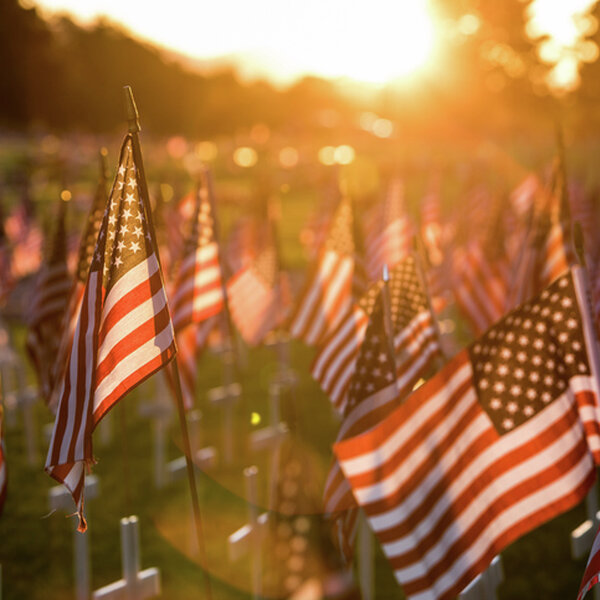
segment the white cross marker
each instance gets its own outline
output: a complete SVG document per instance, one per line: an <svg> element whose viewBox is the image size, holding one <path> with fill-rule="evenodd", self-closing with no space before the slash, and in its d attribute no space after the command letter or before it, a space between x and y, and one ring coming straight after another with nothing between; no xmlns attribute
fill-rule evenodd
<svg viewBox="0 0 600 600"><path fill-rule="evenodd" d="M475 578L460 594L458 600L495 600L497 597L496 592L497 588L503 580L503 575L502 564L500 555L497 555L492 561L489 567L482 573Z"/></svg>
<svg viewBox="0 0 600 600"><path fill-rule="evenodd" d="M243 526L228 537L229 556L230 560L235 561L244 555L251 554L252 566L252 592L254 600L260 598L261 594L262 561L261 556L262 542L266 532L268 521L268 513L258 514L256 481L259 469L255 465L244 469L243 475L245 479L249 518L249 523Z"/></svg>
<svg viewBox="0 0 600 600"><path fill-rule="evenodd" d="M160 573L157 568L151 568L141 571L140 565L139 540L139 525L137 515L120 519L121 530L122 579L99 589L93 592L93 600L143 600L157 596L161 593Z"/></svg>
<svg viewBox="0 0 600 600"><path fill-rule="evenodd" d="M90 592L90 562L88 544L88 532L81 533L75 529L73 541L73 560L75 583L75 600L88 600ZM51 488L48 493L49 499L49 506L51 510L62 510L68 512L73 512L74 506L72 497L69 491L62 484ZM97 476L93 475L88 475L85 479L85 493L86 501L96 497L99 492L99 485Z"/></svg>
<svg viewBox="0 0 600 600"><path fill-rule="evenodd" d="M166 450L166 441L168 429L173 413L173 404L167 387L166 376L164 372L159 372L152 378L155 387L154 392L154 398L152 402L141 404L139 408L140 416L152 419L153 441L154 483L156 488L160 489L168 483L169 479L169 475L167 467Z"/></svg>
<svg viewBox="0 0 600 600"><path fill-rule="evenodd" d="M578 559L587 555L591 548L595 534L598 529L600 522L600 515L597 489L595 483L586 497L586 512L587 520L580 524L576 529L571 532L571 554L573 558ZM600 600L600 586L594 586L593 591L594 600Z"/></svg>
<svg viewBox="0 0 600 600"><path fill-rule="evenodd" d="M240 383L228 383L228 384L214 388L208 391L208 401L212 404L223 408L223 423L222 427L223 445L223 455L225 464L229 465L233 462L234 452L234 433L233 428L234 412L234 408L241 396L242 391Z"/></svg>
<svg viewBox="0 0 600 600"><path fill-rule="evenodd" d="M265 340L265 346L274 348L276 352L278 361L278 370L273 378L273 383L283 386L294 386L297 381L297 375L290 366L289 348L290 342L290 335L282 330L277 330L270 333Z"/></svg>
<svg viewBox="0 0 600 600"><path fill-rule="evenodd" d="M7 411L7 425L14 425L14 416L16 409L20 409L23 416L23 424L28 464L36 467L38 460L38 450L36 433L35 414L32 407L38 401L38 393L37 388L27 386L24 366L20 359L11 347L0 341L0 375L2 387L2 393ZM0 331L0 337L5 332Z"/></svg>
<svg viewBox="0 0 600 600"><path fill-rule="evenodd" d="M201 448L199 427L202 417L202 413L198 410L192 410L185 416L188 423L190 445L193 463L196 467L204 470L212 468L216 465L217 457L217 451L213 446L209 447ZM169 482L176 481L187 476L187 470L186 457L182 456L167 463L167 474Z"/></svg>
<svg viewBox="0 0 600 600"><path fill-rule="evenodd" d="M269 470L269 498L268 507L272 510L274 506L281 444L288 434L289 430L286 423L280 421L280 402L281 386L276 383L272 383L269 387L270 413L270 425L261 429L256 430L250 434L250 448L254 451L261 451L268 450L272 452L270 469Z"/></svg>

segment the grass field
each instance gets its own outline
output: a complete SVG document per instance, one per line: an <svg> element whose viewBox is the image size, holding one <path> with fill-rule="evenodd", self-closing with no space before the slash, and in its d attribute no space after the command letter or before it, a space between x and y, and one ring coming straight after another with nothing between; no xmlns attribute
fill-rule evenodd
<svg viewBox="0 0 600 600"><path fill-rule="evenodd" d="M140 517L143 569L154 565L161 570L164 598L179 600L203 597L202 569L209 571L215 599L230 600L249 597L250 575L249 560L243 559L231 564L227 557L227 536L247 521L247 514L241 469L251 464L258 464L260 476L260 503L266 505L268 457L266 452L249 455L237 452L234 464L198 475L208 564L199 566L197 556L193 554L191 508L187 484L183 479L160 490L154 490L153 477L151 427L149 421L140 417L138 407L154 395L154 384L150 379L117 406L109 418L113 436L110 444L101 446L96 435L95 453L99 461L93 471L100 478L101 495L87 504L94 589L120 578L119 518L135 513ZM72 538L75 521L60 513L48 514L47 492L53 481L41 470L46 444L38 430L40 457L36 468L27 465L22 426L20 421L7 429L6 442L9 471L9 494L0 524L0 559L5 600L56 600L72 597ZM577 507L518 541L503 553L505 581L498 592L501 599L541 598L558 600L575 596L585 561L572 561L569 555L569 532L584 519L583 507ZM325 397L306 374L312 354L299 344L292 346L292 363L300 376L295 402L298 410L298 429L311 460L317 465L324 480L336 427ZM249 354L243 379L244 393L252 410L268 418L267 383L276 365L271 349L262 348ZM403 598L383 555L378 553L376 598ZM207 406L204 410L203 443L220 446L221 413ZM219 358L210 354L203 357L201 379L206 389L219 383ZM169 458L180 455L175 418L170 429ZM37 424L51 421L44 407L36 406ZM244 427L238 410L237 440Z"/></svg>
<svg viewBox="0 0 600 600"><path fill-rule="evenodd" d="M181 600L203 597L203 571L209 574L215 600L235 600L250 597L250 560L245 558L232 564L227 557L227 536L247 521L242 470L252 464L258 464L260 477L260 504L266 507L268 452L248 453L241 442L248 433L250 411L260 414L263 425L268 419L268 384L277 367L274 350L263 347L242 352L241 371L244 401L236 410L235 431L237 447L234 463L198 474L207 556L206 564L200 564L192 543L191 507L188 488L184 479L156 491L153 481L151 422L140 416L140 406L154 399L156 385L150 379L117 405L108 418L112 431L112 440L104 446L95 435L95 454L99 461L92 471L100 478L101 495L87 504L92 568L93 590L120 578L119 518L135 513L140 517L142 569L155 565L161 572L164 599ZM6 450L9 473L9 493L3 514L0 518L0 563L2 567L2 597L6 600L61 600L73 597L72 566L72 537L76 520L61 513L49 514L47 493L53 482L42 470L47 444L40 427L52 419L44 405L35 406L39 457L34 467L27 464L21 415L6 426ZM575 597L586 561L570 559L569 533L584 520L584 506L579 506L514 543L502 554L505 576L498 595L501 600L537 599L560 600ZM331 448L338 426L327 399L310 377L309 368L314 351L298 343L291 343L291 365L299 377L293 396L283 396L284 404L294 402L297 419L297 433L316 472L317 486L322 489L331 457ZM317 197L306 185L297 187L292 184L290 190L282 194L281 239L284 263L300 279L305 260L297 235ZM221 411L207 405L205 391L223 382L219 356L207 352L202 356L197 399L203 414L202 428L203 444L221 447ZM402 599L402 594L382 553L378 550L376 570L376 599ZM169 430L169 459L181 455L177 422L174 414ZM20 352L23 346L24 323L14 320L10 322L14 345ZM227 230L236 214L231 207L222 216L222 225ZM50 202L52 193L45 191L44 201ZM467 339L461 334L459 345Z"/></svg>

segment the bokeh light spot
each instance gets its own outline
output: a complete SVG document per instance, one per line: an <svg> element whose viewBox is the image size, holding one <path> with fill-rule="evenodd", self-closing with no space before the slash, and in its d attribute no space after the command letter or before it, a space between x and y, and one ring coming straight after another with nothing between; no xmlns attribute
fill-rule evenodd
<svg viewBox="0 0 600 600"><path fill-rule="evenodd" d="M246 168L254 166L257 162L258 158L257 152L253 148L246 146L241 146L236 149L233 154L233 160L235 164L241 167Z"/></svg>

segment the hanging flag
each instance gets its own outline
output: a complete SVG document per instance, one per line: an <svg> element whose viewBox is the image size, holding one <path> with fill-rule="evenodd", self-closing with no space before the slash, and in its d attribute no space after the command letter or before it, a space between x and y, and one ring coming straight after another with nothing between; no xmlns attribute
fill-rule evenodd
<svg viewBox="0 0 600 600"><path fill-rule="evenodd" d="M51 394L54 387L56 373L54 367L61 339L73 281L67 266L67 257L66 212L70 194L65 190L61 195L56 228L49 249L49 256L39 272L30 309L26 341L26 349L38 378L40 392L46 404L50 404Z"/></svg>
<svg viewBox="0 0 600 600"><path fill-rule="evenodd" d="M234 276L227 285L229 304L232 319L246 343L253 346L262 342L267 334L280 324L285 317L286 311L289 304L289 294L285 277L279 272L277 250L270 235L264 247L253 261Z"/></svg>
<svg viewBox="0 0 600 600"><path fill-rule="evenodd" d="M317 205L312 209L299 233L299 240L303 248L305 257L311 263L317 259L319 252L325 243L332 221L334 214L339 203L340 194L339 173L336 171L330 173L328 177L319 183L318 188L319 197Z"/></svg>
<svg viewBox="0 0 600 600"><path fill-rule="evenodd" d="M231 229L228 236L225 252L226 261L231 273L237 273L249 265L256 256L261 245L261 237L263 233L263 229L262 225L254 215L244 215L236 220Z"/></svg>
<svg viewBox="0 0 600 600"><path fill-rule="evenodd" d="M473 239L463 248L456 249L453 259L453 291L458 306L470 325L475 335L480 335L491 325L501 318L506 310L508 291L508 283L510 276L508 262L502 257L492 258L487 255L483 244L479 239Z"/></svg>
<svg viewBox="0 0 600 600"><path fill-rule="evenodd" d="M84 470L93 464L92 432L102 418L115 403L134 387L166 364L176 353L174 334L162 281L159 262L152 242L151 225L138 189L140 172L134 161L132 136L128 133L121 149L118 171L98 236L98 240L88 276L80 313L64 378L59 388L59 404L45 467L49 475L66 486L74 498L79 518L79 530L84 531L86 527L83 511Z"/></svg>
<svg viewBox="0 0 600 600"><path fill-rule="evenodd" d="M383 282L379 281L371 286L361 300L346 313L338 325L324 340L320 347L311 367L311 374L325 392L340 415L344 413L347 389L354 370L359 349L364 337L370 315Z"/></svg>
<svg viewBox="0 0 600 600"><path fill-rule="evenodd" d="M96 245L97 235L101 225L104 211L107 204L106 175L102 160L100 176L79 244L77 261L73 286L70 295L62 329L62 333L53 365L53 384L48 402L48 406L54 415L56 413L59 399L58 395L71 350L73 338L79 317L86 283L89 270Z"/></svg>
<svg viewBox="0 0 600 600"><path fill-rule="evenodd" d="M414 230L413 226L405 212L404 201L404 186L402 180L395 177L390 183L383 203L371 217L371 224L367 225L367 233L365 237L366 260L366 268L369 281L375 281L380 277L383 265L387 264L390 268L405 257L412 251Z"/></svg>
<svg viewBox="0 0 600 600"><path fill-rule="evenodd" d="M8 217L5 224L7 234L13 247L12 266L12 273L16 280L34 273L39 269L42 259L43 234L35 221L34 206L32 201L28 184L24 183L20 202Z"/></svg>
<svg viewBox="0 0 600 600"><path fill-rule="evenodd" d="M408 598L452 599L512 541L581 501L595 480L595 466L600 460L600 419L596 346L581 269L577 267L563 275L537 297L507 315L473 344L455 357L435 377L415 391L405 402L372 430L333 447L356 500L363 510Z"/></svg>
<svg viewBox="0 0 600 600"><path fill-rule="evenodd" d="M292 312L289 322L288 328L292 336L310 345L317 345L336 327L342 317L352 305L352 291L354 271L354 261L355 244L353 238L353 214L349 198L343 198L340 203L335 214L325 243Z"/></svg>
<svg viewBox="0 0 600 600"><path fill-rule="evenodd" d="M342 440L359 434L374 426L395 408L412 389L417 380L426 375L440 355L439 341L425 293L417 275L414 257L408 256L391 271L389 285L391 322L394 338L391 344L385 332L381 287L373 308L365 335L356 360L349 388L341 427L337 439ZM337 517L344 511L355 506L350 487L345 479L337 461L333 461L326 483L324 496L326 513ZM354 531L357 521L357 510L341 515L342 520L337 520L338 538L341 548L347 557L351 556L354 542ZM394 356L389 355L393 346Z"/></svg>
<svg viewBox="0 0 600 600"><path fill-rule="evenodd" d="M520 255L520 262L514 269L513 285L508 296L508 308L512 308L539 293L553 281L567 270L575 261L571 232L571 217L563 183L563 175L556 160L547 192L539 196L537 204L534 208L533 223L531 229L523 240L524 247Z"/></svg>
<svg viewBox="0 0 600 600"><path fill-rule="evenodd" d="M215 323L213 317L222 311L224 305L219 250L214 233L214 219L206 181L197 190L191 230L185 242L172 297L173 323L178 344L178 363L180 370L183 397L186 408L191 409L194 403L197 374L197 360Z"/></svg>

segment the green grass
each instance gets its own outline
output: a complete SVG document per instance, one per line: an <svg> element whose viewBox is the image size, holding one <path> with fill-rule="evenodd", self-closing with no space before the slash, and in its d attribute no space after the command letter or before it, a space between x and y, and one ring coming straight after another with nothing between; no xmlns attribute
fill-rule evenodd
<svg viewBox="0 0 600 600"><path fill-rule="evenodd" d="M87 503L92 566L92 584L94 589L120 578L119 518L136 513L140 518L142 568L157 566L161 572L164 599L180 600L203 596L203 572L208 570L215 599L234 600L250 597L250 559L229 562L227 555L227 536L247 521L242 469L251 464L258 464L260 477L259 504L266 506L268 452L247 453L240 442L248 428L247 411L252 409L268 420L267 384L276 366L273 349L260 348L249 353L242 379L248 404L238 406L236 424L237 449L234 464L199 474L198 479L207 561L201 566L193 548L190 495L185 479L156 491L153 480L151 425L148 420L139 416L139 405L153 398L154 382L150 379L117 405L108 418L112 431L112 442L101 446L99 432L95 434L95 455L99 461L92 471L100 478L101 495ZM39 460L35 467L28 467L20 419L6 430L6 447L9 470L9 494L0 523L0 559L4 600L56 600L72 597L72 538L76 520L58 512L49 515L47 492L54 482L41 470L46 444L38 430ZM569 554L569 534L585 517L581 505L517 541L503 553L505 580L499 591L501 600L528 598L561 599L575 596L586 560L573 561ZM313 352L294 342L290 358L300 377L295 393L299 433L310 457L318 466L319 487L322 487L331 455L330 447L337 429L327 400L307 374ZM203 411L203 443L220 447L221 412L203 402L204 390L220 382L221 370L218 356L208 353L202 358L200 404ZM380 549L377 554L377 598L402 598L402 594ZM170 427L169 458L180 456L178 431L175 418ZM52 420L44 407L36 406L38 425Z"/></svg>
<svg viewBox="0 0 600 600"><path fill-rule="evenodd" d="M93 471L100 479L101 495L87 503L92 569L93 590L120 578L119 518L135 513L140 517L142 569L155 565L161 572L164 599L179 600L203 597L203 574L208 571L215 600L236 600L250 597L250 559L231 563L227 556L227 536L247 521L242 470L251 464L258 464L260 480L259 501L265 507L267 494L268 453L246 452L242 443L250 428L249 415L252 410L268 420L268 383L277 366L273 349L259 348L241 353L244 402L237 407L235 425L237 448L234 464L198 475L207 560L203 565L193 551L190 495L185 479L156 491L153 478L151 423L139 415L139 406L154 396L154 382L148 381L117 405L108 418L113 430L112 442L103 446L96 433L94 447L98 462ZM76 520L61 513L49 514L47 494L54 482L42 471L47 446L40 425L52 420L46 408L39 404L35 409L38 425L39 460L33 468L27 464L21 419L6 427L6 448L9 473L9 494L0 522L0 563L2 567L2 591L4 600L61 600L73 597L72 564L72 538ZM505 579L499 590L500 600L561 600L575 597L587 559L571 560L569 533L586 518L582 504L518 540L502 553ZM300 377L294 392L298 431L310 459L317 465L318 486L323 487L337 428L328 400L308 375L313 351L296 342L291 345L291 364ZM289 189L280 194L282 213L280 236L285 266L299 271L306 263L297 235L318 198L314 188L292 180ZM222 412L206 404L206 390L223 382L219 357L207 352L202 358L197 402L203 413L203 444L221 447ZM376 599L404 598L379 547L376 556ZM169 431L169 459L181 455L180 435L175 417ZM350 186L369 180L370 165L363 161L348 175ZM225 206L220 222L225 232L244 207L235 203ZM59 190L55 184L50 188L46 185L36 199L46 209ZM250 181L229 185L226 180L224 189L250 195ZM149 181L172 181L173 173L149 171ZM16 154L0 153L0 166L15 168ZM23 348L23 326L17 323L13 328L15 346ZM78 190L91 192L93 186L77 181ZM467 332L459 325L460 343L467 341ZM8 205L17 202L17 194L8 193ZM87 183L95 178L93 170L87 169ZM283 404L292 402L291 395L285 396Z"/></svg>

